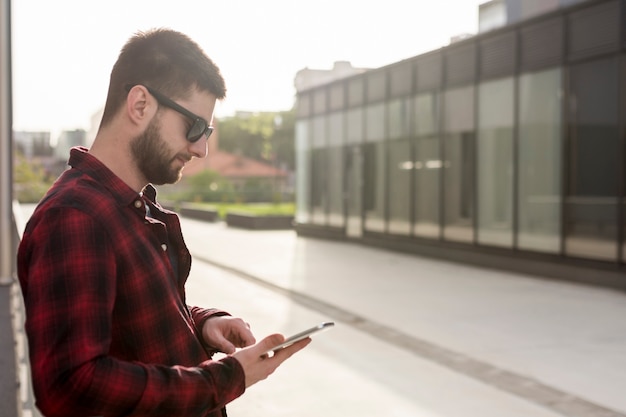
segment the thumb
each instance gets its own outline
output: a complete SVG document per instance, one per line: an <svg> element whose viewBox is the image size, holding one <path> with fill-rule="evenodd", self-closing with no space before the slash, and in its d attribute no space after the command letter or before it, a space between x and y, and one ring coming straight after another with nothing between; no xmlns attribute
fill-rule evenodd
<svg viewBox="0 0 626 417"><path fill-rule="evenodd" d="M266 337L259 342L257 346L261 355L271 350L275 346L280 345L285 339L284 335L279 334L273 334Z"/></svg>

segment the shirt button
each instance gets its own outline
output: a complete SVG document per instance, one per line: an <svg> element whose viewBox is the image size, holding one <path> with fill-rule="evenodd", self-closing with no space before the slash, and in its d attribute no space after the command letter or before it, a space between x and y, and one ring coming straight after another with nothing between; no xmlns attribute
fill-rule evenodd
<svg viewBox="0 0 626 417"><path fill-rule="evenodd" d="M134 203L134 204L136 208L140 208L142 207L142 203L141 200L136 200Z"/></svg>
<svg viewBox="0 0 626 417"><path fill-rule="evenodd" d="M167 245L166 244L162 244L161 246L163 250L164 251L168 250L167 249Z"/></svg>

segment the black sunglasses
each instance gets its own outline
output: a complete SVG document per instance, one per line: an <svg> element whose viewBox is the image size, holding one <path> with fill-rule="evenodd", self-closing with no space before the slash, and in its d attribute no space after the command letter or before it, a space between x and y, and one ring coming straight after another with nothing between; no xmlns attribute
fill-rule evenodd
<svg viewBox="0 0 626 417"><path fill-rule="evenodd" d="M144 86L152 96L154 96L159 103L172 109L194 121L193 124L186 134L186 138L189 142L194 143L198 141L202 136L206 135L207 140L214 130L213 126L209 125L207 121L203 118L186 109L169 98L155 90L147 86ZM127 93L133 86L128 84L126 87Z"/></svg>

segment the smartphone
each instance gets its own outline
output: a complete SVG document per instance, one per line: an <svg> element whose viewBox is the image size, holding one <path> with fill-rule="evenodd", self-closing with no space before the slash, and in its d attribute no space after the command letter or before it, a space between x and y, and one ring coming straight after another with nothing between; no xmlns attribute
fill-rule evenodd
<svg viewBox="0 0 626 417"><path fill-rule="evenodd" d="M291 336L286 339L280 344L273 347L266 352L266 354L277 351L294 343L310 336L313 334L332 328L334 326L334 322L323 322L316 326L296 334Z"/></svg>

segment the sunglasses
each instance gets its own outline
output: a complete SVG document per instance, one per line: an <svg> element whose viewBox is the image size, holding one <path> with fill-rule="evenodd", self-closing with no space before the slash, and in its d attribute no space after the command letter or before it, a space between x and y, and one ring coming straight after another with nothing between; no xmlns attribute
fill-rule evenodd
<svg viewBox="0 0 626 417"><path fill-rule="evenodd" d="M148 91L159 103L176 111L192 120L193 124L189 130L187 131L186 138L189 142L194 143L198 141L201 137L206 135L207 140L214 130L213 126L209 125L207 121L203 118L186 109L169 98L155 90L147 86L144 86ZM134 86L130 85L126 85L126 90L129 91Z"/></svg>

